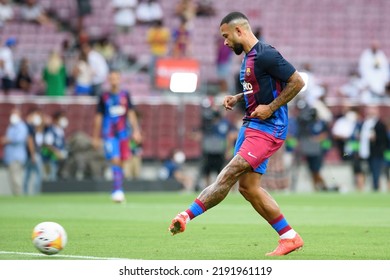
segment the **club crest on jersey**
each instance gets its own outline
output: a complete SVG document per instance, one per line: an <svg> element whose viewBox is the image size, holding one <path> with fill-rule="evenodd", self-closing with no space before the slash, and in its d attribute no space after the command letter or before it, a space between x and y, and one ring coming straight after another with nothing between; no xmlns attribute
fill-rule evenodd
<svg viewBox="0 0 390 280"><path fill-rule="evenodd" d="M246 76L250 76L251 72L251 68L247 67L246 70Z"/></svg>

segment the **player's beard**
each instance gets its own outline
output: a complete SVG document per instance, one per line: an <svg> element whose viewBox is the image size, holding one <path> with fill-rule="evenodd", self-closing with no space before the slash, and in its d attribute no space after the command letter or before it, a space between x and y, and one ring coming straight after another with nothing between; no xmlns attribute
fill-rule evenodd
<svg viewBox="0 0 390 280"><path fill-rule="evenodd" d="M234 43L232 47L232 48L236 55L239 55L244 51L243 46L241 43Z"/></svg>

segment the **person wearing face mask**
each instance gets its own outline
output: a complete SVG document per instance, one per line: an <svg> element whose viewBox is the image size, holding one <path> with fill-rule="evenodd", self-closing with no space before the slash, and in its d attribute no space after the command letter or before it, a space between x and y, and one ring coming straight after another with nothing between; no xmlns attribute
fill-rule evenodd
<svg viewBox="0 0 390 280"><path fill-rule="evenodd" d="M67 157L67 151L65 135L65 130L68 125L68 120L65 115L63 111L59 111L54 114L52 118L53 122L46 130L44 134L42 152L43 157L43 161L46 166L48 171L47 178L50 181L56 181L58 177L58 173L60 165Z"/></svg>
<svg viewBox="0 0 390 280"><path fill-rule="evenodd" d="M27 143L28 131L27 126L23 120L22 121L21 112L16 108L11 111L9 122L10 122L6 130L6 134L2 137L0 141L4 148L4 155L3 159L8 169L9 179L10 177L11 190L13 195L23 195L22 185L21 174L23 174L23 167L26 162L27 158L26 143Z"/></svg>
<svg viewBox="0 0 390 280"><path fill-rule="evenodd" d="M25 173L23 185L24 193L27 194L38 194L41 192L43 173L43 165L41 151L45 129L45 125L43 117L43 113L38 109L34 109L28 114L27 121L28 129L29 133L28 134L27 147L28 159L25 168ZM34 188L30 189L31 179L32 175L34 179L32 187Z"/></svg>

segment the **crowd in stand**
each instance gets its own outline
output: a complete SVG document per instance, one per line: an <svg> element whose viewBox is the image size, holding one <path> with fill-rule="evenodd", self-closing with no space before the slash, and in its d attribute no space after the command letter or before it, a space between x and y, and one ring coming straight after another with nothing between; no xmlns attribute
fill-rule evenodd
<svg viewBox="0 0 390 280"><path fill-rule="evenodd" d="M139 24L148 27L147 35L139 40L146 41L150 48L150 64L146 66L149 70L152 79L151 84L153 85L155 59L168 56L178 58L191 56L191 30L193 18L199 16L210 16L214 14L212 5L207 1L198 1L186 0L178 1L172 15L178 19L178 25L171 28L164 26L164 12L158 0L112 0L111 3L114 32L100 35L98 37L90 35L87 29L85 18L94 12L92 3L88 0L77 0L77 21L59 19L54 9L45 10L39 0L30 0L18 1L0 0L0 29L14 21L36 25L48 25L53 26L59 31L68 31L73 35L62 42L58 42L58 46L49 53L41 74L32 73L30 62L27 57L15 58L14 51L18 46L18 33L8 38L0 37L0 76L2 80L1 86L5 95L9 94L10 90L17 89L27 94L33 94L53 96L62 96L66 94L83 95L98 95L100 86L107 76L107 68L119 68L123 70L128 70L137 63L137 54L124 54L121 48L116 42L116 38L122 34L131 34L132 29ZM18 11L16 16L16 6Z"/></svg>
<svg viewBox="0 0 390 280"><path fill-rule="evenodd" d="M179 58L191 56L191 37L194 26L193 19L202 16L211 16L215 14L211 1L179 0L173 10L173 16L177 17L179 25L172 29L164 25L164 13L158 0L112 0L114 33L100 38L91 38L85 28L85 16L94 12L90 2L79 0L77 3L79 20L72 31L73 37L61 43L61 48L51 52L42 70L39 81L34 80L29 60L23 57L19 62L14 59L13 50L18 44L17 35L7 38L1 38L0 59L1 88L4 95L9 95L15 88L29 94L34 89L42 89L32 93L50 96L62 96L67 94L70 87L72 95L100 96L110 68L127 68L136 62L136 58L125 56L114 42L114 37L123 34L130 34L136 25L143 25L148 27L144 40L150 45L150 62L148 66L152 85L155 77L155 64L159 58L168 56ZM327 85L319 80L310 62L303 65L301 71L306 73L306 88L291 109L290 134L286 142L287 151L299 152L298 157L305 158L313 181L313 188L318 191L335 190L339 186L330 186L321 173L327 153L333 145L338 149L340 160L351 163L357 190L363 191L367 172L372 175L372 190L379 191L381 170L385 168L389 183L390 150L389 137L390 125L388 116L381 115L377 107L390 97L390 67L388 59L378 41L373 41L357 60L357 67L350 70L349 81L338 89L337 96L346 104L338 116L328 108L326 101L327 95ZM45 11L37 0L14 1L0 0L0 29L15 19L37 25L65 26L63 22L58 22L51 12ZM232 53L220 40L216 40L216 70L221 91L232 93ZM13 134L12 129L20 130L18 136L25 135L24 144L28 146L29 130L21 124L20 112L14 111L10 119L10 130L2 140L5 147L10 143ZM31 126L37 122L39 113L34 111L25 121ZM30 171L34 169L26 154L19 159ZM63 116L53 116L53 122L50 126L62 127L59 120L65 120ZM40 146L47 142L48 136L37 136ZM10 164L11 172L19 172L21 167ZM20 7L18 18L15 14L14 6ZM7 152L6 155L20 155L20 153ZM264 42L264 37L259 33L259 39ZM40 82L38 87L33 85ZM33 160L36 164L40 160Z"/></svg>

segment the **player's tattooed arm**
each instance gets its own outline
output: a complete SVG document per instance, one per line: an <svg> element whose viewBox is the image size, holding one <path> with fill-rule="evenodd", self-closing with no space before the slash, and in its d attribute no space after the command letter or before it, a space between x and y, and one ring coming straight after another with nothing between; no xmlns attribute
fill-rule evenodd
<svg viewBox="0 0 390 280"><path fill-rule="evenodd" d="M215 182L206 188L202 191L198 198L205 205L206 209L210 209L222 201L226 197L230 190L233 186L238 180L241 175L251 170L251 167L247 161L239 155L236 155L230 162L221 172L218 176Z"/></svg>
<svg viewBox="0 0 390 280"><path fill-rule="evenodd" d="M296 70L288 80L286 86L278 97L272 101L269 105L271 111L274 112L282 106L286 104L290 101L298 94L305 84L299 73Z"/></svg>
<svg viewBox="0 0 390 280"><path fill-rule="evenodd" d="M261 104L257 106L255 110L251 113L251 117L255 117L264 120L272 116L273 113L282 106L286 104L296 96L304 86L304 83L299 73L295 72L288 80L286 86L277 98L274 99L271 103L267 105Z"/></svg>
<svg viewBox="0 0 390 280"><path fill-rule="evenodd" d="M226 110L232 110L235 105L239 102L243 100L244 94L245 93L238 93L240 94L226 96L224 99L223 104Z"/></svg>

